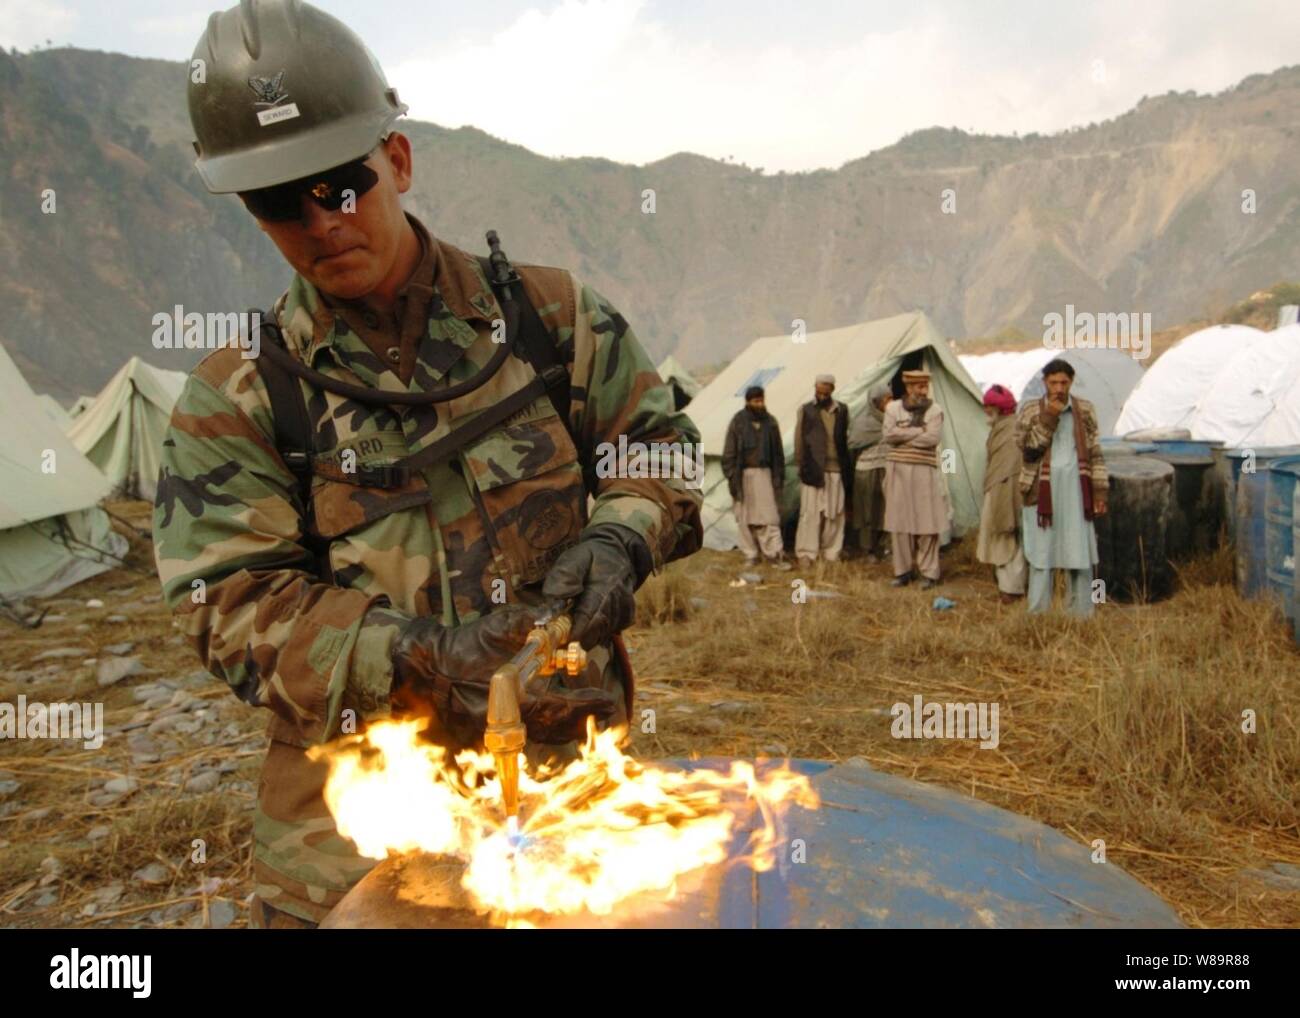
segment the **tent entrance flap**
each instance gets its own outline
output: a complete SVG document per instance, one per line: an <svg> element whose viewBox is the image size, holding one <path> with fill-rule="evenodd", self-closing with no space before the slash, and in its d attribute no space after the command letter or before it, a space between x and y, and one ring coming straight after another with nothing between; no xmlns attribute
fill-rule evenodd
<svg viewBox="0 0 1300 1018"><path fill-rule="evenodd" d="M919 311L806 335L798 344L787 334L756 339L710 382L690 404L690 415L700 428L706 459L703 518L706 546L725 550L736 545L729 490L721 475L720 460L729 421L743 405L743 392L752 379L763 378L767 408L780 422L787 463L784 513L791 516L797 506L799 488L794 464L793 440L798 408L811 399L817 374L832 373L838 381L835 397L847 405L852 418L864 411L871 386L892 381L905 364L925 366L932 373L932 395L946 412L942 449L952 453L944 459L952 469L944 475L953 509L955 533L977 528L982 493L987 425L981 405L982 393L931 321Z"/></svg>

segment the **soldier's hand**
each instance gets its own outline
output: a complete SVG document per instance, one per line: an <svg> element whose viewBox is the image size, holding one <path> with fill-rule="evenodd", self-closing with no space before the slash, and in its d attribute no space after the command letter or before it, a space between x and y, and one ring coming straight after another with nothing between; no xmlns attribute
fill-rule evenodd
<svg viewBox="0 0 1300 1018"><path fill-rule="evenodd" d="M653 567L651 554L643 539L629 528L614 524L602 524L584 531L580 541L560 555L545 579L542 592L549 598L572 602L573 629L570 636L588 649L605 642L632 623L635 613L635 590Z"/></svg>
<svg viewBox="0 0 1300 1018"><path fill-rule="evenodd" d="M521 648L534 624L533 612L520 606L505 606L474 621L450 629L433 618L419 617L408 622L399 633L391 655L394 668L394 685L416 689L431 687L437 675L454 680L486 683L497 668Z"/></svg>

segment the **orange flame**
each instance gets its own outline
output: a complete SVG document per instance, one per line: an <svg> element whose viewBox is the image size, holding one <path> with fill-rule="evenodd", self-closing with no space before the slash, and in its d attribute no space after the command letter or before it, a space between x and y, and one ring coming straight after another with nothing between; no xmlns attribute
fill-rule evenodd
<svg viewBox="0 0 1300 1018"><path fill-rule="evenodd" d="M749 762L733 761L728 770L673 770L642 764L620 750L626 730L589 731L578 758L556 772L544 767L533 773L520 761L520 839L508 836L492 755L465 750L449 761L446 749L420 739L421 720L377 722L364 733L311 751L312 759L326 759L331 767L324 795L340 833L353 841L362 855L376 859L418 851L457 857L466 864L462 884L481 911L516 917L535 912L608 914L622 899L646 891L674 892L679 875L726 859L739 814L755 804L762 821L750 835L743 859L760 872L774 865L781 809L792 802L815 809L818 799L806 777L780 764L760 776Z"/></svg>

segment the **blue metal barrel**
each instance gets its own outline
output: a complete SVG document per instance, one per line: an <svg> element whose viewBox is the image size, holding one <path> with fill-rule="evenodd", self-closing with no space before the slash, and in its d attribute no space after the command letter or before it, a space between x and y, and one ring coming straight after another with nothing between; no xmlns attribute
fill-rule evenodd
<svg viewBox="0 0 1300 1018"><path fill-rule="evenodd" d="M1271 592L1275 593L1281 603L1286 617L1292 621L1295 617L1295 570L1294 519L1293 505L1300 469L1300 457L1286 457L1272 462L1269 469L1265 508L1265 537L1267 582Z"/></svg>
<svg viewBox="0 0 1300 1018"><path fill-rule="evenodd" d="M1268 491L1269 466L1275 461L1300 455L1300 446L1280 446L1231 450L1226 455L1235 473L1235 513L1236 535L1235 568L1238 592L1245 598L1262 597L1268 589L1268 564L1266 510Z"/></svg>
<svg viewBox="0 0 1300 1018"><path fill-rule="evenodd" d="M673 897L661 892L640 894L618 902L609 913L528 917L541 927L734 928L1098 928L1173 928L1181 925L1171 907L1112 863L1094 864L1089 848L1038 822L941 787L878 772L859 760L840 764L795 759L789 766L808 776L823 805L814 810L791 805L781 817L775 866L758 874L742 859L746 843L759 817L739 803L735 835L724 860L680 875ZM385 859L344 897L321 925L333 928L418 928L492 925L492 920L475 912L459 878L464 865L444 857L414 855ZM662 761L670 767L727 769L730 760Z"/></svg>

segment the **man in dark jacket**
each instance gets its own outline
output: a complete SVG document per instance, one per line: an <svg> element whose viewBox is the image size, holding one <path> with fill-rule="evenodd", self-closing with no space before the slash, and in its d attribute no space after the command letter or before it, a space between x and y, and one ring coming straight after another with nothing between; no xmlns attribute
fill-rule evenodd
<svg viewBox="0 0 1300 1018"><path fill-rule="evenodd" d="M780 569L792 568L783 559L783 544L780 529L780 505L784 482L785 464L779 422L765 409L765 392L760 386L751 386L745 391L746 404L733 418L728 428L722 459L722 470L728 481L738 529L738 542L747 566L757 565L760 553Z"/></svg>
<svg viewBox="0 0 1300 1018"><path fill-rule="evenodd" d="M837 561L843 544L845 523L845 508L851 491L853 464L848 451L847 437L849 413L846 405L833 399L835 380L831 374L817 375L815 386L815 399L800 408L796 427L795 454L801 486L801 507L796 539L796 553L803 565L810 565L821 555L828 561Z"/></svg>

